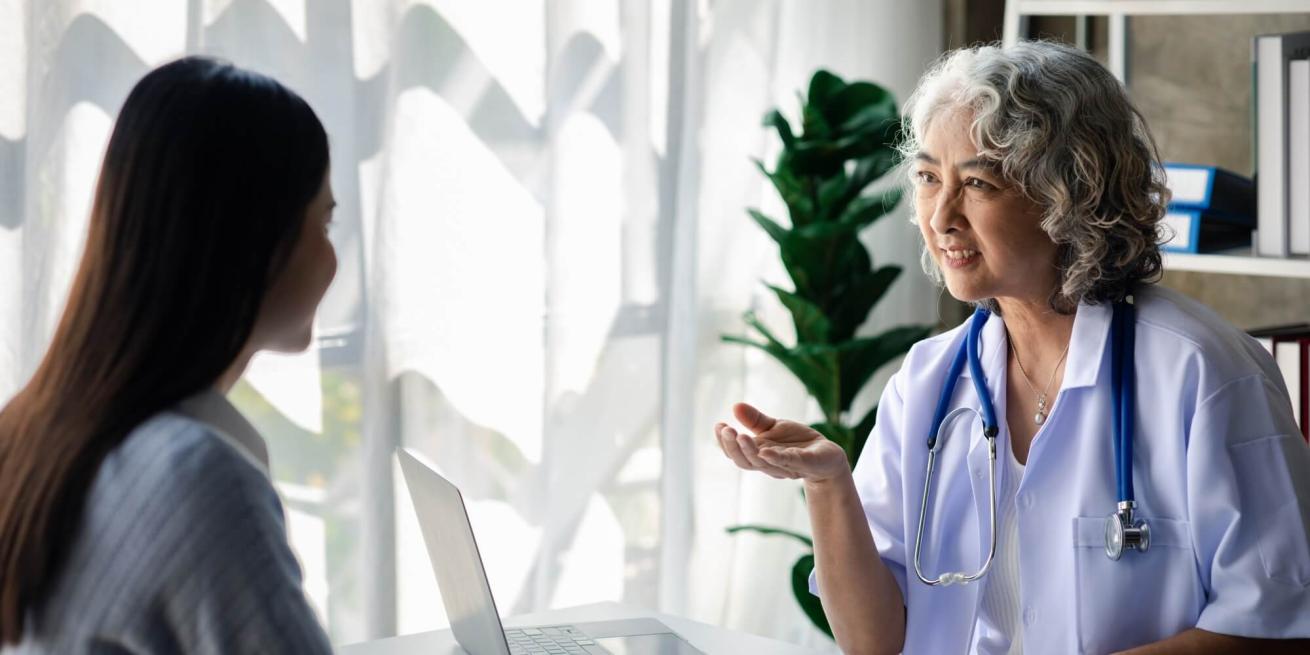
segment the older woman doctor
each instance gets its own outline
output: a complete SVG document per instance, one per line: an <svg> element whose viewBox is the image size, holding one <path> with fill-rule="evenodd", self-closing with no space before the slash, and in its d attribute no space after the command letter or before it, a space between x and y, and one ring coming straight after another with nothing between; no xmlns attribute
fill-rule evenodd
<svg viewBox="0 0 1310 655"><path fill-rule="evenodd" d="M1034 42L950 52L925 76L906 107L911 126L905 147L927 268L957 298L979 306L966 324L915 345L882 394L876 426L853 473L841 448L799 422L773 418L744 403L733 409L745 432L720 423L715 430L721 448L739 467L804 481L816 551L815 588L842 649L850 653L1109 653L1310 652L1310 597L1310 454L1300 436L1276 365L1256 342L1195 301L1151 284L1162 271L1156 230L1167 198L1152 138L1118 82L1089 55L1061 45Z"/></svg>

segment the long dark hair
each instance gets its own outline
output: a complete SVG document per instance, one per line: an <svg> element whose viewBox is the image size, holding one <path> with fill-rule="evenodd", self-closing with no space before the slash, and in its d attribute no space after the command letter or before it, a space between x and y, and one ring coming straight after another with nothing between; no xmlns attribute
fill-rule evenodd
<svg viewBox="0 0 1310 655"><path fill-rule="evenodd" d="M0 646L20 640L25 613L35 607L51 587L79 523L86 494L105 456L145 419L214 384L246 347L267 289L282 270L328 167L327 134L305 100L274 80L213 59L190 56L155 69L139 81L128 96L110 138L96 191L84 255L50 348L31 379L0 412Z"/></svg>

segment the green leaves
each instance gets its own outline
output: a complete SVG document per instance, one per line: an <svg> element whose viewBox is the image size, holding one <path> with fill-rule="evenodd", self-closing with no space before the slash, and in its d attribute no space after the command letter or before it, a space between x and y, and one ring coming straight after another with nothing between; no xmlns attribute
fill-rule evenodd
<svg viewBox="0 0 1310 655"><path fill-rule="evenodd" d="M750 215L781 248L786 248L791 238L790 231L780 226L774 220L755 209L747 209Z"/></svg>
<svg viewBox="0 0 1310 655"><path fill-rule="evenodd" d="M829 440L835 442L847 451L849 460L849 447L853 442L853 434L850 428L843 425L839 422L822 422L809 425L811 428L817 431Z"/></svg>
<svg viewBox="0 0 1310 655"><path fill-rule="evenodd" d="M821 69L812 76L806 96L801 98L801 133L777 109L769 112L762 123L776 132L783 146L772 171L760 160L754 164L768 178L788 209L790 227L752 207L747 213L778 246L781 260L794 287L791 291L771 284L769 288L790 314L796 337L795 345L784 344L751 312L743 318L761 340L750 336L724 336L723 340L760 349L787 368L817 401L826 419L814 427L845 448L853 464L872 427L873 413L851 426L845 416L858 393L881 367L895 359L931 330L926 326L903 326L872 336L856 337L856 333L902 271L898 266L875 267L859 233L890 212L903 200L900 186L866 194L867 187L895 167L898 155L894 142L903 128L894 97L885 89L868 81L849 83L833 73Z"/></svg>
<svg viewBox="0 0 1310 655"><path fill-rule="evenodd" d="M858 328L866 319L873 307L883 296L901 272L900 267L892 265L864 273L849 281L842 291L842 302L835 307L830 321L832 325L830 336L837 342L851 339Z"/></svg>
<svg viewBox="0 0 1310 655"><path fill-rule="evenodd" d="M830 424L841 425L839 416L847 410L867 381L884 365L907 351L909 347L931 333L930 326L904 326L890 329L874 337L864 337L833 344L802 342L789 349L765 327L753 313L748 313L744 319L767 340L761 343L743 337L724 335L724 341L755 347L766 352L790 370L818 402ZM819 330L825 319L814 315L810 304L794 315L794 320L802 323L808 331ZM852 441L834 439L844 447ZM791 294L786 294L795 300L800 300Z"/></svg>
<svg viewBox="0 0 1310 655"><path fill-rule="evenodd" d="M791 171L789 167L779 166L777 171L771 172L760 160L753 160L756 167L772 182L775 189L788 207L793 226L804 226L813 222L814 214L814 201L806 187L806 182L795 176Z"/></svg>
<svg viewBox="0 0 1310 655"><path fill-rule="evenodd" d="M801 382L823 411L823 420L810 426L844 449L853 468L875 425L876 407L851 425L850 409L859 392L877 372L931 332L930 326L899 326L869 337L855 334L902 271L898 266L876 267L859 234L898 205L904 196L899 186L869 194L868 187L895 167L900 157L894 143L903 129L893 96L885 89L869 82L849 83L822 69L812 76L806 96L801 99L800 134L777 109L766 114L763 124L776 132L783 145L771 171L762 161L754 162L787 207L789 226L755 209L747 209L750 216L778 246L780 258L794 287L791 291L771 284L767 286L790 315L796 339L792 346L781 341L752 311L743 315L752 335L723 335L722 340L762 350L781 364ZM819 600L808 592L808 577L814 566L813 553L804 556L792 567L792 587L798 603L818 628L832 635ZM728 529L792 538L812 549L811 538L791 530L748 524Z"/></svg>
<svg viewBox="0 0 1310 655"><path fill-rule="evenodd" d="M888 118L896 118L898 114L895 100L891 93L880 86L867 82L857 82L845 86L829 99L822 111L829 124L840 125L845 131L854 132L872 128Z"/></svg>
<svg viewBox="0 0 1310 655"><path fill-rule="evenodd" d="M792 568L791 577L793 594L806 615L816 627L831 637L832 631L823 609L820 598L809 591L809 575L814 569L814 554L807 554L798 559Z"/></svg>
<svg viewBox="0 0 1310 655"><path fill-rule="evenodd" d="M834 176L849 161L871 158L884 162L894 162L896 158L893 144L900 132L901 124L894 98L886 89L868 82L847 83L832 73L820 69L811 79L808 97L802 105L803 134L789 142L784 138L785 152L779 161L781 165L785 159L798 175ZM878 172L865 180L859 188L885 173L886 166L879 164L874 167Z"/></svg>
<svg viewBox="0 0 1310 655"><path fill-rule="evenodd" d="M860 197L848 204L838 219L841 223L853 225L858 230L868 226L894 209L903 196L903 188L896 187L879 194Z"/></svg>
<svg viewBox="0 0 1310 655"><path fill-rule="evenodd" d="M840 400L843 411L848 409L855 396L873 374L885 364L908 351L911 346L931 333L931 328L927 326L904 326L887 330L875 337L860 338L845 342L838 347L838 363L840 370Z"/></svg>
<svg viewBox="0 0 1310 655"><path fill-rule="evenodd" d="M789 537L800 542L807 547L812 548L813 543L811 538L802 534L792 531L784 529L751 524L730 527L726 530L730 534L735 534L741 532L751 532L763 535L776 535Z"/></svg>
<svg viewBox="0 0 1310 655"><path fill-rule="evenodd" d="M744 317L745 321L766 339L761 343L742 337L727 335L721 338L725 341L755 347L767 353L788 369L806 388L822 407L836 407L839 399L837 360L834 350L819 345L808 345L789 348L780 342L752 313L748 312Z"/></svg>
<svg viewBox="0 0 1310 655"><path fill-rule="evenodd" d="M815 566L815 558L812 552L801 556L792 566L790 574L793 595L805 614L816 627L831 637L832 635L831 627L827 620L819 597L809 591L809 577ZM764 535L783 536L793 539L803 544L808 548L812 548L812 539L794 531L757 525L740 525L726 529L729 534L748 532Z"/></svg>
<svg viewBox="0 0 1310 655"><path fill-rule="evenodd" d="M856 425L853 429L853 434L852 445L848 452L850 464L854 467L870 435L875 424L878 408L875 404Z"/></svg>
<svg viewBox="0 0 1310 655"><path fill-rule="evenodd" d="M798 341L812 343L828 343L831 322L819 307L802 297L773 285L767 285L775 294L792 315Z"/></svg>
<svg viewBox="0 0 1310 655"><path fill-rule="evenodd" d="M792 132L790 125L778 110L774 109L766 115L764 122L765 126L771 126L775 128L785 148L793 145L795 138Z"/></svg>
<svg viewBox="0 0 1310 655"><path fill-rule="evenodd" d="M804 106L818 110L828 105L833 97L842 91L847 85L841 78L826 70L820 69L813 74L808 90L808 100Z"/></svg>

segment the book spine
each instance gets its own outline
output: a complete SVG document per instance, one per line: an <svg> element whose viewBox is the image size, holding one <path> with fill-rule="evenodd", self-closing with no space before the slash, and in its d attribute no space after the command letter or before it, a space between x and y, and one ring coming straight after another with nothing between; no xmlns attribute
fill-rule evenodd
<svg viewBox="0 0 1310 655"><path fill-rule="evenodd" d="M1288 70L1288 179L1288 222L1289 252L1294 255L1310 255L1310 60L1298 59L1290 62Z"/></svg>
<svg viewBox="0 0 1310 655"><path fill-rule="evenodd" d="M1258 36L1255 43L1257 146L1257 200L1258 204L1256 254L1263 256L1284 257L1288 255L1286 203L1286 118L1284 109L1286 100L1284 50L1281 35Z"/></svg>
<svg viewBox="0 0 1310 655"><path fill-rule="evenodd" d="M1300 426L1303 419L1301 400L1302 391L1301 386L1301 353L1300 338L1295 336L1274 336L1273 345L1274 358L1282 375L1296 424Z"/></svg>

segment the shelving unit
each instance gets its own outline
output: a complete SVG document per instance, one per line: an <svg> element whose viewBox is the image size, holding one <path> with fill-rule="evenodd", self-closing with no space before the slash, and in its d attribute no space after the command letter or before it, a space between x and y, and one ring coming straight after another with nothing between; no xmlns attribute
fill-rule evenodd
<svg viewBox="0 0 1310 655"><path fill-rule="evenodd" d="M1108 68L1119 80L1125 80L1127 71L1128 17L1152 15L1216 15L1287 14L1310 13L1310 0L1010 0L1006 4L1002 39L1007 47L1027 33L1027 18L1034 16L1105 16L1108 20ZM1294 258L1287 259L1221 254L1192 254L1166 253L1165 270L1310 279L1310 260Z"/></svg>
<svg viewBox="0 0 1310 655"><path fill-rule="evenodd" d="M1306 0L1245 0L1236 2L1231 0L1020 0L1007 3L1007 14L1013 9L1020 15L1214 15L1237 14L1302 13L1308 11Z"/></svg>
<svg viewBox="0 0 1310 655"><path fill-rule="evenodd" d="M1297 258L1278 258L1217 254L1199 254L1165 253L1164 264L1166 270L1292 278L1310 279L1310 260Z"/></svg>

